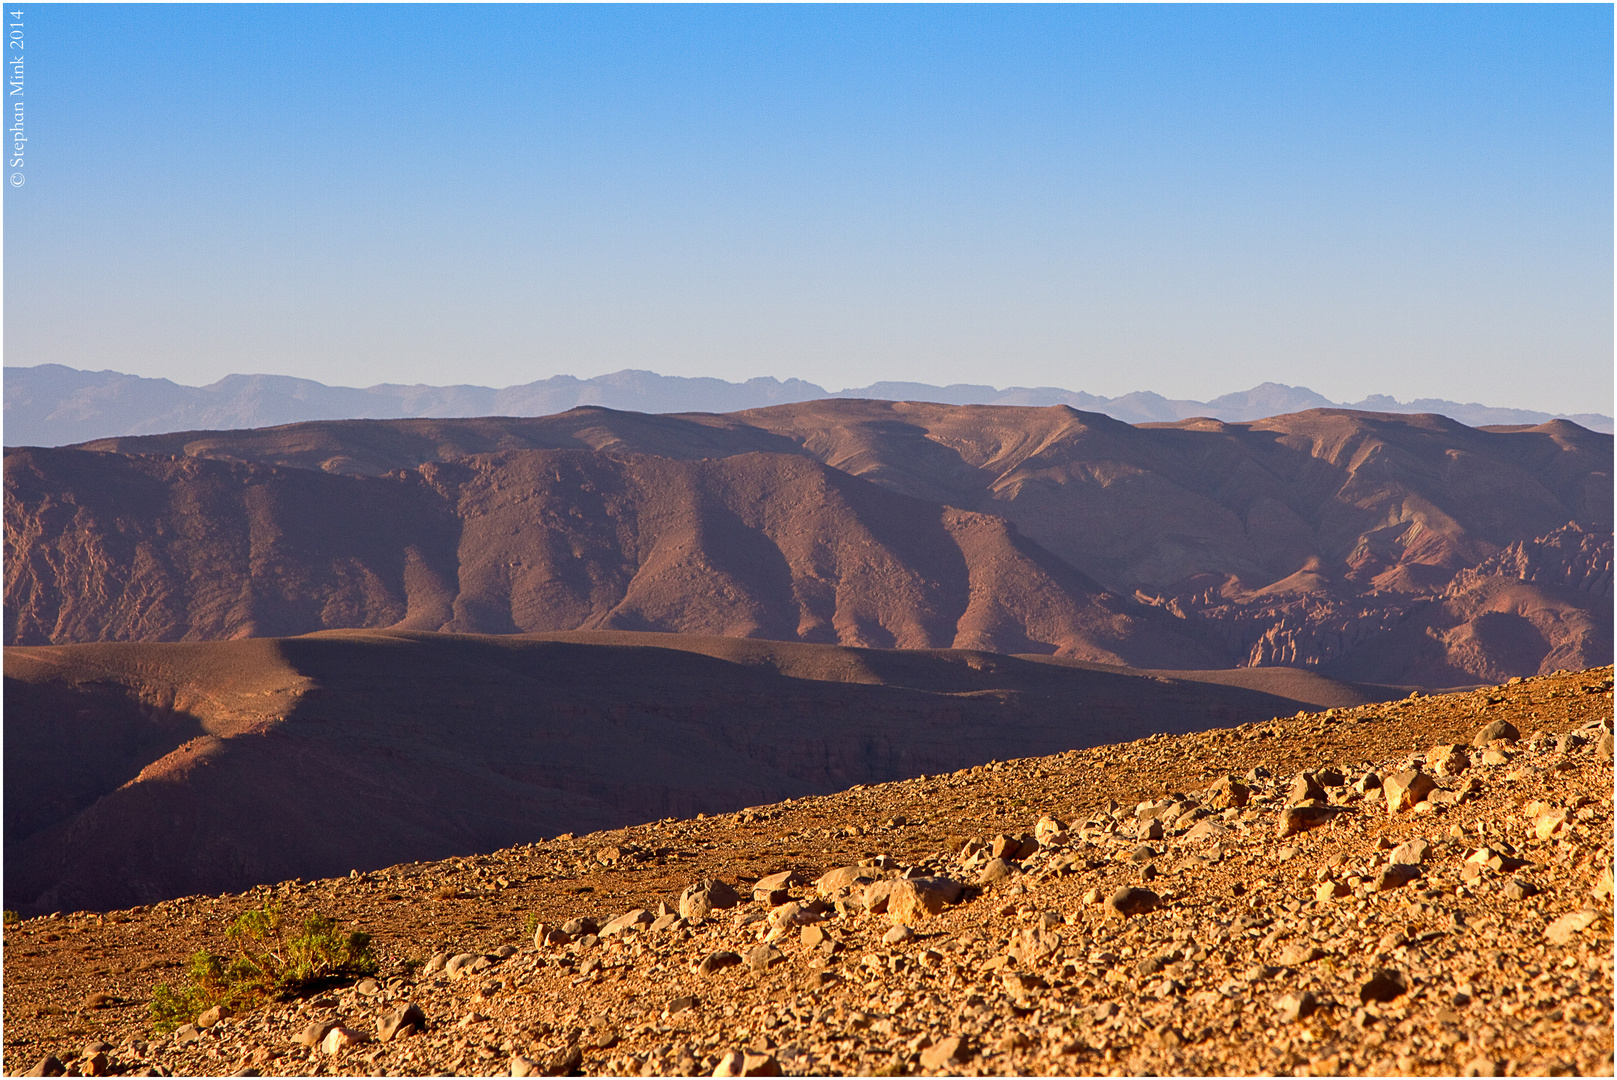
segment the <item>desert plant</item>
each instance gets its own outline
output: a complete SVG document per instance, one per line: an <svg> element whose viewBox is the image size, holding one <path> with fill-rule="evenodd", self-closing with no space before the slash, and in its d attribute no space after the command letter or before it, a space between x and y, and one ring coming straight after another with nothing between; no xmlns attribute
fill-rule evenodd
<svg viewBox="0 0 1617 1080"><path fill-rule="evenodd" d="M9 926L20 923L21 919L17 911L9 909L5 909L3 913L3 921L4 925Z"/></svg>
<svg viewBox="0 0 1617 1080"><path fill-rule="evenodd" d="M344 934L333 920L317 913L306 916L299 933L289 936L287 924L278 907L252 909L239 915L227 934L242 951L234 966L240 980L259 987L266 996L290 996L340 980L374 974L378 968L370 949L370 935L360 932Z"/></svg>
<svg viewBox="0 0 1617 1080"><path fill-rule="evenodd" d="M203 948L192 956L187 965L188 983L177 990L165 982L155 987L149 1007L152 1018L159 1030L167 1031L191 1021L201 1012L215 1004L225 1004L230 995L226 972L226 959Z"/></svg>
<svg viewBox="0 0 1617 1080"><path fill-rule="evenodd" d="M226 936L238 947L235 957L225 957L203 949L193 955L187 967L187 984L177 989L163 983L154 990L150 1006L152 1018L160 1029L169 1030L194 1018L200 1012L215 1005L244 1010L267 1001L293 997L348 979L374 974L378 965L370 949L370 935L361 932L343 933L334 920L318 913L308 914L295 934L278 906L243 911L230 926Z"/></svg>

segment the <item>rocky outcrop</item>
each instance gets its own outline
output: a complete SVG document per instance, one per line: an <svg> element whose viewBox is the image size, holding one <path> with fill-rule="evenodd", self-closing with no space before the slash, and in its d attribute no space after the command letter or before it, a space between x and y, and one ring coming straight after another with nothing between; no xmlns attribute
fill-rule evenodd
<svg viewBox="0 0 1617 1080"><path fill-rule="evenodd" d="M1482 580L1491 577L1506 577L1541 586L1568 590L1598 600L1610 601L1613 597L1612 563L1613 553L1613 535L1574 521L1550 533L1531 540L1515 542L1471 568L1461 571L1445 590L1445 597L1458 597Z"/></svg>
<svg viewBox="0 0 1617 1080"><path fill-rule="evenodd" d="M1200 628L1248 666L1285 665L1308 667L1342 677L1397 684L1445 685L1591 667L1610 657L1612 535L1572 522L1543 536L1510 544L1473 567L1461 569L1438 591L1381 591L1354 596L1350 584L1316 575L1292 588L1268 588L1251 594L1232 588L1163 596L1137 591L1136 597Z"/></svg>

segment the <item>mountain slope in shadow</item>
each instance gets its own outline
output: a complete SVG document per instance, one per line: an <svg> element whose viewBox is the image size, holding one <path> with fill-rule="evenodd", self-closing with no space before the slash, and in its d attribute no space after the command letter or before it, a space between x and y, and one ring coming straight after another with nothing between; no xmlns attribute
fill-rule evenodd
<svg viewBox="0 0 1617 1080"><path fill-rule="evenodd" d="M339 874L677 815L690 816L1002 759L1289 715L1297 709L1351 705L1403 694L1292 671L1233 673L1144 673L1073 661L1041 662L975 651L888 651L728 638L609 632L490 636L344 630L301 637L206 643L77 645L6 649L6 907L28 912L121 907L185 893L237 891L254 883Z"/></svg>

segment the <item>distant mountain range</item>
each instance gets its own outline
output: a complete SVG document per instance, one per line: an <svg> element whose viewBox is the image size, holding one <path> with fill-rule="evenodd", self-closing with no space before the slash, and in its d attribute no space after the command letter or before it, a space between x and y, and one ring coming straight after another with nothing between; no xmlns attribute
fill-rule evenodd
<svg viewBox="0 0 1617 1080"><path fill-rule="evenodd" d="M101 438L192 430L244 429L315 420L545 416L586 404L647 413L728 412L828 398L922 401L958 405L1067 406L1105 414L1128 423L1169 423L1200 416L1238 423L1325 406L1388 413L1438 413L1470 426L1536 425L1560 417L1597 431L1612 433L1613 417L1599 413L1557 414L1435 399L1400 402L1386 395L1372 395L1356 403L1335 403L1308 388L1269 383L1204 402L1138 392L1111 398L1051 387L997 389L989 385L885 382L833 392L803 380L756 378L739 384L718 379L663 376L649 371L628 370L587 379L564 375L506 388L380 384L365 388L339 387L287 376L234 374L202 388L110 371L91 372L52 364L4 369L4 443L11 446L60 446Z"/></svg>

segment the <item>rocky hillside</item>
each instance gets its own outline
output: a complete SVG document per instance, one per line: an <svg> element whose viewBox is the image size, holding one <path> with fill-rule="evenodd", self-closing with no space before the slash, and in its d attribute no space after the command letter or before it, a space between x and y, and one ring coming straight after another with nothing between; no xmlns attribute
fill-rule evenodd
<svg viewBox="0 0 1617 1080"><path fill-rule="evenodd" d="M365 626L495 633L607 627L899 647L958 647L1051 654L1143 667L1204 667L1289 663L1360 681L1448 686L1607 662L1611 657L1612 439L1561 420L1526 429L1477 430L1437 416L1397 416L1323 409L1240 424L1203 420L1136 427L1062 406L1045 409L821 400L724 415L653 416L589 408L537 419L345 421L107 440L76 450L14 450L6 458L6 632L9 643L213 639Z"/></svg>
<svg viewBox="0 0 1617 1080"><path fill-rule="evenodd" d="M1350 685L1291 670L1151 673L977 652L909 652L659 634L582 632L535 637L348 631L297 638L158 645L110 644L5 650L5 906L32 914L64 907L115 907L296 877L320 876L509 845L539 834L601 829L672 815L687 816L953 769L992 758L1056 752L1159 731L1186 731L1386 698L1388 689Z"/></svg>
<svg viewBox="0 0 1617 1080"><path fill-rule="evenodd" d="M604 833L547 837L502 850L100 913L65 911L6 925L5 1071L154 1075L597 1075L1117 1075L1611 1075L1613 1064L1611 668L1434 697L1418 697L963 768L713 816L661 820ZM183 983L185 959L200 948L229 953L225 930L240 912L265 906L325 914L375 935L376 977L234 1014L211 1009L172 1031L154 1030L146 1005L158 983Z"/></svg>
<svg viewBox="0 0 1617 1080"><path fill-rule="evenodd" d="M644 630L893 648L953 647L1006 652L1050 652L1103 663L1186 668L1219 666L1219 658L1166 614L1109 593L996 517L906 498L798 455L756 453L699 461L572 450L501 452L428 465L390 477L366 478L252 464L56 451L19 451L8 457L8 632L12 642L219 640L350 627L389 627L471 633L524 633L578 629Z"/></svg>

